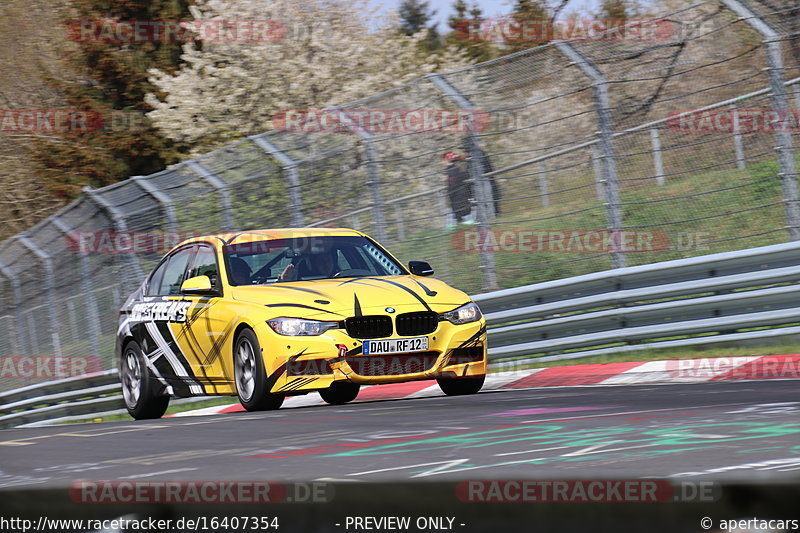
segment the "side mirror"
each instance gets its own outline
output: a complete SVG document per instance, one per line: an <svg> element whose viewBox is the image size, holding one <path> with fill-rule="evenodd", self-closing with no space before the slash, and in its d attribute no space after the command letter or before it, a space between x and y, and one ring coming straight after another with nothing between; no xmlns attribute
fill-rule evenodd
<svg viewBox="0 0 800 533"><path fill-rule="evenodd" d="M212 287L210 277L203 275L186 279L181 286L181 293L187 295L205 295L216 294L216 291Z"/></svg>
<svg viewBox="0 0 800 533"><path fill-rule="evenodd" d="M428 262L422 261L409 261L408 266L410 271L413 275L422 276L430 276L434 274L434 271Z"/></svg>

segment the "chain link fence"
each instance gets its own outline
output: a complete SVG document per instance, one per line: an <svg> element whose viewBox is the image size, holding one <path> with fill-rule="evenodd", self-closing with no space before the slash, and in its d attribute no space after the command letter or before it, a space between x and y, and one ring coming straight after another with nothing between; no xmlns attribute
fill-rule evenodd
<svg viewBox="0 0 800 533"><path fill-rule="evenodd" d="M645 39L612 38L555 42L457 71L424 76L396 89L326 111L340 117L337 131L272 131L245 139L150 176L141 176L101 189L86 189L81 197L38 225L0 244L0 364L40 356L62 361L89 356L111 369L118 308L164 253L156 248L121 254L116 239L148 235L147 242L227 230L308 226L357 228L375 237L403 260L430 260L440 278L471 293L532 283L609 269L800 239L795 146L791 128L775 126L800 108L800 7L777 9L765 0L707 0L661 16L659 30ZM472 183L472 213L464 223L455 224L441 156L449 151L467 155L464 168ZM474 119L463 129L426 126L401 131L382 127L391 110L424 115L427 111L469 111ZM32 383L34 376L4 369L0 391Z"/></svg>

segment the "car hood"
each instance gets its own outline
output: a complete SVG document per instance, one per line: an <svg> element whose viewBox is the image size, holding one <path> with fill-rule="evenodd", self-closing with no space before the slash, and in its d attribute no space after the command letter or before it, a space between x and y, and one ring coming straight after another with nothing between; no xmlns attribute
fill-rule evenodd
<svg viewBox="0 0 800 533"><path fill-rule="evenodd" d="M466 294L436 279L402 275L376 277L277 283L258 286L240 286L231 288L232 296L235 300L263 305L276 311L276 315L333 319L365 314L385 314L388 307L395 308L397 312L405 312L431 310L438 312L448 311L471 300Z"/></svg>

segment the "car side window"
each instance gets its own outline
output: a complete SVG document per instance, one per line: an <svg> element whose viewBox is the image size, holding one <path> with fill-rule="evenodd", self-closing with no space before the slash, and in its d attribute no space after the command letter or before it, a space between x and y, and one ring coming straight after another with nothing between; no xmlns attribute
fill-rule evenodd
<svg viewBox="0 0 800 533"><path fill-rule="evenodd" d="M158 295L159 293L160 285L165 271L169 262L169 259L167 259L160 263L160 264L150 277L149 280L146 292L146 295L151 296Z"/></svg>
<svg viewBox="0 0 800 533"><path fill-rule="evenodd" d="M181 250L172 255L167 262L165 270L158 289L157 294L163 296L175 296L180 295L180 287L185 278L184 274L189 261L196 248L190 247Z"/></svg>
<svg viewBox="0 0 800 533"><path fill-rule="evenodd" d="M192 266L186 279L197 276L206 276L210 279L212 287L217 290L220 290L217 260L215 251L211 246L203 245L199 246L192 262Z"/></svg>

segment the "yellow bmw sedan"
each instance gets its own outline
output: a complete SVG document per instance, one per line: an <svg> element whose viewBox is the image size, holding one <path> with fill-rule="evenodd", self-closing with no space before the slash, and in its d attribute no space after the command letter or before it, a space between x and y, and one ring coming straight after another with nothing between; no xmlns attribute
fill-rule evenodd
<svg viewBox="0 0 800 533"><path fill-rule="evenodd" d="M157 418L164 414L171 397L235 395L247 411L278 409L286 396L317 392L330 404L343 404L356 398L361 385L436 379L445 395L475 394L483 387L486 371L486 325L478 306L464 293L430 277L434 270L424 261L411 261L407 268L370 237L353 229L271 229L190 238L169 251L120 309L116 349L123 395L128 412L136 419Z"/></svg>

